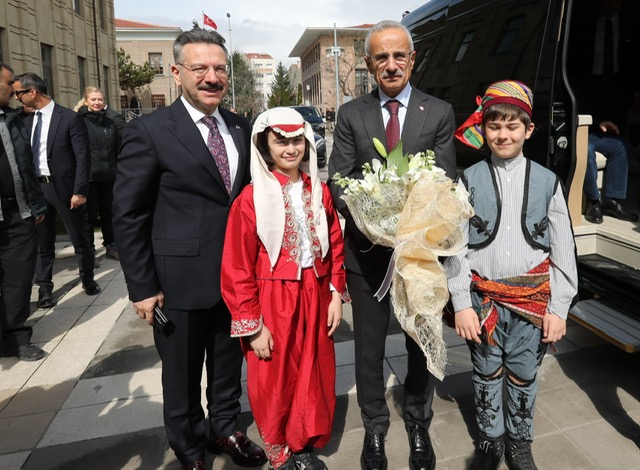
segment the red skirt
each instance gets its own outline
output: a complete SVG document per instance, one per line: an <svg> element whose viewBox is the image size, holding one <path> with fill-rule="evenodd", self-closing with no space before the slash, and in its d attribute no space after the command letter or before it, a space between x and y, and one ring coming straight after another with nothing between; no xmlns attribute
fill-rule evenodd
<svg viewBox="0 0 640 470"><path fill-rule="evenodd" d="M312 269L303 269L300 281L259 280L259 295L264 323L273 335L274 345L271 361L258 360L246 341L242 341L247 362L248 396L253 415L262 438L268 446L288 445L291 451L297 452L307 447L323 447L330 440L335 408L335 381L336 371L333 339L328 336L328 308L331 297L328 276L318 279Z"/></svg>

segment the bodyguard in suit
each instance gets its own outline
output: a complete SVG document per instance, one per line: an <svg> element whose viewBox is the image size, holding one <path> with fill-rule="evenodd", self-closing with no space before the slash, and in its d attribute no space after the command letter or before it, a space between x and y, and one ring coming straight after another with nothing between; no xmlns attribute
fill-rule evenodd
<svg viewBox="0 0 640 470"><path fill-rule="evenodd" d="M411 87L409 81L415 58L411 36L404 26L394 21L382 21L371 28L365 39L366 63L379 86L373 92L343 105L338 112L332 153L329 162L329 175L338 174L354 178L362 178L362 164L381 158L374 148L372 138L377 137L390 149L395 146L395 142L388 142L387 134L392 139L402 138L404 152L415 153L429 149L435 150L437 164L453 179L456 174L455 152L453 143L454 115L450 105ZM373 296L382 283L392 252L385 247L374 245L358 230L341 195L344 191L330 179L329 184L336 207L346 220L345 233L345 261L353 311L357 396L366 433L361 458L364 468L379 470L387 467L384 443L385 435L389 427L389 412L385 399L385 384L383 374L383 363L385 343L391 312L388 295L379 303ZM404 412L410 447L410 464L412 469L431 469L435 467L435 455L427 432L433 415L431 407L436 379L427 371L426 362L420 347L407 335L406 344L408 355L408 370L404 385Z"/></svg>
<svg viewBox="0 0 640 470"><path fill-rule="evenodd" d="M94 278L94 254L85 228L84 215L90 168L90 153L88 133L82 116L54 102L47 94L47 88L43 79L34 73L26 73L16 76L13 87L15 95L25 106L32 107L36 111L25 119L25 123L31 130L31 139L36 170L48 207L48 215L43 223L38 226L38 253L35 277L35 283L39 285L38 308L48 308L54 306L52 277L55 257L56 223L56 213L60 215L74 248L79 268L79 273L86 295L97 295L101 290Z"/></svg>
<svg viewBox="0 0 640 470"><path fill-rule="evenodd" d="M185 469L203 469L205 449L229 454L237 465L258 466L266 462L265 452L237 429L236 418L240 411L242 357L239 340L230 336L230 313L221 297L220 286L221 257L228 214L231 203L249 181L249 126L245 119L219 107L229 85L228 55L223 39L217 32L195 29L181 34L174 43L174 62L170 70L183 95L171 105L131 121L125 129L118 164L118 171L114 191L114 230L130 298L138 316L153 325L153 308L158 305L175 325L175 331L168 337L154 329L154 340L161 359L165 425L169 443ZM207 417L201 406L201 376L204 362L206 366L207 384Z"/></svg>
<svg viewBox="0 0 640 470"><path fill-rule="evenodd" d="M46 202L37 181L29 139L29 133L20 116L21 112L8 106L12 95L13 71L9 65L0 62L0 324L0 356L16 356L23 361L36 361L44 358L44 351L30 342L32 328L24 325L30 314L30 301L32 281L35 268L37 245L36 223L41 222L45 218Z"/></svg>

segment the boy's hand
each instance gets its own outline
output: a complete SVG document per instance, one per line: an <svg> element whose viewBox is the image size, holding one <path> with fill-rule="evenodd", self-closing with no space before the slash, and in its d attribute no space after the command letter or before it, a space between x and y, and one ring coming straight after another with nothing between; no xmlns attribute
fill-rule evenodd
<svg viewBox="0 0 640 470"><path fill-rule="evenodd" d="M566 333L566 321L558 316L550 312L543 316L543 329L542 327L543 336L542 343L552 343L560 340Z"/></svg>
<svg viewBox="0 0 640 470"><path fill-rule="evenodd" d="M269 360L271 357L271 351L273 350L274 344L273 338L268 328L264 324L260 330L260 331L249 337L249 342L252 349L258 358L259 359Z"/></svg>
<svg viewBox="0 0 640 470"><path fill-rule="evenodd" d="M341 320L342 316L342 302L340 294L335 291L332 294L332 299L329 305L328 312L328 320L327 325L329 328L328 336L332 336L339 324Z"/></svg>
<svg viewBox="0 0 640 470"><path fill-rule="evenodd" d="M479 319L477 314L473 308L468 308L463 310L462 310L455 313L455 325L456 333L461 337L467 340L471 340L479 344L482 342L480 337L481 331Z"/></svg>

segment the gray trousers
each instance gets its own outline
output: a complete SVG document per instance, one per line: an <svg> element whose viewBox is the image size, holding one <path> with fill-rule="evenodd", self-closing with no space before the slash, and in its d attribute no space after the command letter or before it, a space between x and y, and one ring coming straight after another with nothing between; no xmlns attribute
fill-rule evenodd
<svg viewBox="0 0 640 470"><path fill-rule="evenodd" d="M520 316L501 306L496 306L499 319L492 337L497 345L489 345L483 340L483 344L468 342L474 370L472 379L473 381L477 424L481 433L490 438L502 437L506 431L511 439L533 441L533 418L535 399L537 392L537 373L547 348L547 344L541 342L542 331ZM505 372L507 374L506 385L507 390L506 410L503 410L504 403L503 394ZM509 377L513 377L518 383L514 383ZM494 377L500 369L502 373Z"/></svg>

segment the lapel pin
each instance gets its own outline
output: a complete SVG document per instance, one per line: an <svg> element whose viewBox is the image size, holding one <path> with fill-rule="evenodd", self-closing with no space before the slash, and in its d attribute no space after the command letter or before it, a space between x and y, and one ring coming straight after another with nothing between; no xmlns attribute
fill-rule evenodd
<svg viewBox="0 0 640 470"><path fill-rule="evenodd" d="M240 126L238 125L235 126L236 129L240 129Z"/></svg>
<svg viewBox="0 0 640 470"><path fill-rule="evenodd" d="M424 107L423 106L419 106L420 111L424 111Z"/></svg>

